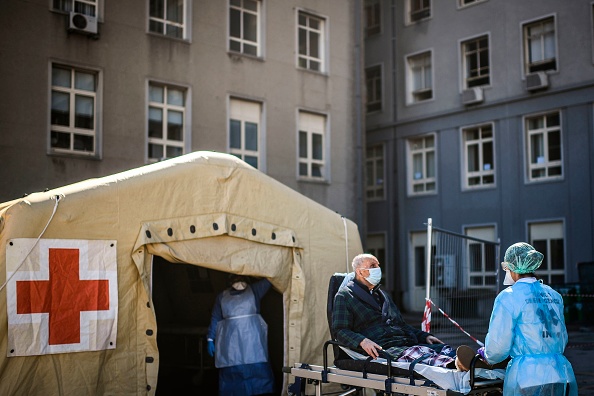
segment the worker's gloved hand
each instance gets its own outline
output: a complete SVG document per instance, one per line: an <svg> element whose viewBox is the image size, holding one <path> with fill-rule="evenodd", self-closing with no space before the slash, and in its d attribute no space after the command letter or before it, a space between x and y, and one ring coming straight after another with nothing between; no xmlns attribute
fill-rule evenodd
<svg viewBox="0 0 594 396"><path fill-rule="evenodd" d="M215 346L214 341L210 340L208 340L207 343L207 348L208 354L212 357L214 356L215 348Z"/></svg>
<svg viewBox="0 0 594 396"><path fill-rule="evenodd" d="M485 356L485 349L486 348L482 347L477 350L477 354L481 357L482 361L483 359L486 363L487 361L487 360Z"/></svg>

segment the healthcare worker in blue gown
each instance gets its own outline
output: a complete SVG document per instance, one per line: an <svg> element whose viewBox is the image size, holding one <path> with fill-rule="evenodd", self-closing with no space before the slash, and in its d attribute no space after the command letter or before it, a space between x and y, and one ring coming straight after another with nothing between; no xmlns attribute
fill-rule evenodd
<svg viewBox="0 0 594 396"><path fill-rule="evenodd" d="M563 315L563 301L561 295L550 287L536 279L534 272L542 263L543 255L527 243L520 242L512 245L506 250L502 266L507 275L503 285L512 285L500 293L495 300L485 344L478 352L488 363L493 364L501 361L510 356L511 360L507 365L503 392L505 396L519 395L550 396L578 395L576 379L571 364L563 354L568 338Z"/></svg>
<svg viewBox="0 0 594 396"><path fill-rule="evenodd" d="M209 354L215 358L215 365L219 370L219 395L233 395L242 396L272 394L274 390L274 378L268 358L267 339L267 325L260 314L260 302L271 286L270 282L264 278L250 285L247 278L243 276L231 275L230 280L231 287L225 290L217 296L212 312L211 322L207 333L207 345Z"/></svg>

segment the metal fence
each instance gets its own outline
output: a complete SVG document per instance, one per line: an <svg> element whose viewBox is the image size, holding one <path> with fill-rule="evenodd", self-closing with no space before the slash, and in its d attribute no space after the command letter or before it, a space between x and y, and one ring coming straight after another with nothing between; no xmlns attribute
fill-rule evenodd
<svg viewBox="0 0 594 396"><path fill-rule="evenodd" d="M430 331L444 342L454 347L465 345L480 346L474 339L483 342L486 335L495 297L499 291L498 275L500 248L500 243L480 239L433 227L431 219L427 221L427 251L432 253L427 255L426 288L426 297L432 304Z"/></svg>

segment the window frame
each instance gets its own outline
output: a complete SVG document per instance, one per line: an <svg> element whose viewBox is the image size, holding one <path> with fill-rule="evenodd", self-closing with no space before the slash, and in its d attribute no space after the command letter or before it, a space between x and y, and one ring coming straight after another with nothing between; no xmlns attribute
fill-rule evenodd
<svg viewBox="0 0 594 396"><path fill-rule="evenodd" d="M366 177L365 190L365 195L367 202L373 202L384 201L386 198L386 146L384 143L380 143L369 146L366 148L365 163L365 173ZM379 149L381 152L381 156L376 155L372 157L369 156L369 149ZM373 179L375 182L369 183L368 166L372 166ZM369 192L372 192L374 196L369 198ZM382 162L381 169L378 163L380 160ZM377 183L378 177L381 179L381 183ZM378 191L381 191L381 195L378 196Z"/></svg>
<svg viewBox="0 0 594 396"><path fill-rule="evenodd" d="M296 172L297 180L301 181L316 182L330 182L330 138L329 134L330 130L330 122L328 114L301 109L297 109L296 148L296 155L297 163ZM316 117L320 117L324 129L321 134L322 136L322 159L313 159L313 140L312 136L317 131L303 130L302 115L306 115ZM300 153L301 143L300 139L302 131L307 134L307 153L306 157L301 157ZM321 166L321 176L312 176L312 165L317 165ZM307 164L307 175L301 175L300 166L303 163Z"/></svg>
<svg viewBox="0 0 594 396"><path fill-rule="evenodd" d="M433 195L438 194L438 187L437 183L438 179L438 148L437 133L430 133L428 134L413 136L406 139L406 158L407 180L407 195L410 197ZM413 174L414 170L414 155L419 152L422 155L423 177L416 179ZM427 153L433 151L433 171L434 177L427 177ZM413 150L411 146L413 141L423 140L423 148ZM433 137L433 146L429 148L425 146L425 139L429 138ZM423 185L423 191L414 191L416 185ZM434 184L434 189L427 190L427 184Z"/></svg>
<svg viewBox="0 0 594 396"><path fill-rule="evenodd" d="M328 62L328 52L329 39L328 30L329 21L328 17L317 14L298 8L296 10L296 49L295 53L296 59L296 67L301 70L304 70L315 73L326 74L329 69ZM301 15L305 16L308 20L315 19L320 22L320 29L313 29L308 27L310 26L304 27L307 33L314 30L319 32L319 52L320 56L318 59L309 54L311 47L308 43L305 55L300 54L300 33L302 26L299 21ZM310 67L310 62L319 62L320 66L318 71ZM306 66L301 66L300 62L303 58L306 62Z"/></svg>
<svg viewBox="0 0 594 396"><path fill-rule="evenodd" d="M521 58L523 63L522 67L523 77L529 74L537 73L538 71L542 71L546 73L554 73L559 71L559 55L557 19L556 13L546 15L526 21L521 22L520 26L522 43L521 47L522 51L522 56ZM552 20L553 30L553 37L552 42L554 46L554 56L553 60L544 60L536 62L530 62L531 53L529 44L528 29L540 23L543 23L550 19ZM554 63L554 67L547 67L547 63ZM544 48L543 50L543 57L544 55Z"/></svg>
<svg viewBox="0 0 594 396"><path fill-rule="evenodd" d="M50 0L50 10L54 12L68 14L71 12L81 13L82 14L97 18L98 21L102 21L104 1L102 0L61 0L59 1L70 3L73 5L70 9L63 9L54 7L54 0ZM74 6L76 2L87 4L95 6L95 14L93 15L83 12L75 11L75 6Z"/></svg>
<svg viewBox="0 0 594 396"><path fill-rule="evenodd" d="M383 97L384 92L383 87L383 64L377 64L365 68L365 75L366 97L365 106L366 114L378 113L383 111L383 106L384 102ZM369 85L370 79L368 74L370 71L377 72L377 76L373 76L373 100L370 100L370 94ZM370 105L375 105L371 110ZM377 91L379 86L379 94Z"/></svg>
<svg viewBox="0 0 594 396"><path fill-rule="evenodd" d="M543 278L545 284L552 284L552 277L563 275L565 283L567 264L567 236L565 220L563 217L543 220L529 220L526 225L528 235L527 239L533 247L544 255L543 264L534 272L541 278ZM563 240L563 252L562 256L563 262L563 269L553 269L552 265L551 240ZM542 234L548 233L549 234L545 237L547 246L547 252L539 250L537 241L542 240L537 238ZM554 238L556 231L560 238Z"/></svg>
<svg viewBox="0 0 594 396"><path fill-rule="evenodd" d="M406 83L406 104L411 105L429 102L435 99L433 56L433 49L426 50L407 55L405 57ZM414 89L415 73L415 70L422 68L421 75L423 82L424 89ZM429 76L430 80L429 84L426 83L427 75L426 68L427 70L427 59L429 62ZM420 66L411 63L418 60L423 60L425 64ZM421 97L427 93L431 95L425 99ZM430 85L427 88L426 85Z"/></svg>
<svg viewBox="0 0 594 396"><path fill-rule="evenodd" d="M495 188L497 185L497 175L496 168L497 162L496 151L495 126L493 122L489 122L474 125L464 126L460 128L460 133L462 162L462 190L474 190L488 188ZM479 170L472 172L468 171L469 157L468 149L472 145L477 145L479 148L478 154L479 158ZM484 155L484 144L490 142L492 146L492 160L491 169L485 170ZM480 135L478 139L470 140L466 140L466 135L473 130L478 130ZM482 138L482 130L487 127L491 129L491 138ZM469 184L469 179L475 177L480 177L481 183L474 185ZM483 183L482 181L485 176L492 176L493 183Z"/></svg>
<svg viewBox="0 0 594 396"><path fill-rule="evenodd" d="M525 165L526 172L525 173L526 183L536 183L563 180L565 175L563 133L563 112L559 109L533 114L523 116L523 125ZM543 134L543 145L542 149L544 154L544 158L542 163L536 162L532 164L532 142L531 137L537 134ZM559 130L559 150L560 160L548 161L550 147L548 134L556 130ZM529 129L529 121L540 117L544 118L545 122L541 128ZM560 120L558 126L550 127L546 126L547 116L556 114ZM533 170L544 169L547 175L540 177L532 177ZM560 174L556 175L548 176L549 168L560 167Z"/></svg>
<svg viewBox="0 0 594 396"><path fill-rule="evenodd" d="M473 6L487 1L489 0L471 0L466 4L464 4L465 0L458 0L457 5L458 5L458 9L461 9Z"/></svg>
<svg viewBox="0 0 594 396"><path fill-rule="evenodd" d="M460 49L461 69L460 67L461 73L462 89L464 90L475 87L481 87L483 88L491 86L491 78L492 74L491 69L492 62L491 55L491 40L490 33L482 34L460 40L459 51ZM477 43L483 39L487 39L487 61L488 63L486 67L488 71L486 74L481 74L475 77L470 77L469 74L471 74L468 69L469 59L471 53L477 58L476 62L480 65L481 61L480 62L481 57L479 52L481 50L469 51L467 49L467 45L473 42ZM486 76L487 82L470 85L469 80L473 79L477 81ZM481 68L479 65L478 69L480 74Z"/></svg>
<svg viewBox="0 0 594 396"><path fill-rule="evenodd" d="M251 155L256 157L258 165L256 169L266 172L265 154L264 156L265 148L265 110L264 101L256 99L231 95L228 98L227 125L227 152L245 161L245 155ZM258 148L256 151L245 149L245 122L251 122L257 119L257 140ZM257 117L250 116L240 116L241 119L235 119L233 113L233 102L242 102L251 105L255 105L259 106L259 112ZM231 148L231 120L241 121L241 148Z"/></svg>
<svg viewBox="0 0 594 396"><path fill-rule="evenodd" d="M486 243L481 241L491 241L496 249L501 248L496 245L500 242L495 241L497 234L497 229L496 224L487 224L483 225L473 225L464 227L465 243L465 252L469 270L466 275L466 283L469 289L496 289L498 284L497 273L498 267L501 260L498 260L498 251L495 251L492 263L492 269L487 269L487 261L489 256L486 250ZM471 253L471 245L480 244L480 270L473 271L472 263L474 258ZM470 279L480 279L480 284L474 284ZM493 283L486 282L489 277ZM489 239L486 234L489 234Z"/></svg>
<svg viewBox="0 0 594 396"><path fill-rule="evenodd" d="M151 9L151 2L154 0L147 0L147 33L157 36L175 40L188 41L189 43L191 36L191 19L190 15L192 14L191 5L191 0L183 0L183 5L182 10L183 14L181 23L170 21L166 17L162 18L153 17L150 15ZM181 37L172 36L167 34L167 28L169 25L180 27L182 32ZM151 29L151 21L163 24L163 31L159 32ZM167 8L166 2L169 0L164 0L164 11L166 14Z"/></svg>
<svg viewBox="0 0 594 396"><path fill-rule="evenodd" d="M191 105L191 88L182 84L153 79L147 79L146 86L145 145L145 163L154 163L166 159L174 158L178 157L167 157L167 146L178 147L182 149L180 156L190 152L191 142L191 117L190 113ZM167 113L171 110L176 111L181 111L183 124L182 131L182 143L167 138L168 115L166 118L164 111L161 121L163 129L163 134L161 138L149 137L150 119L150 107L165 109ZM165 88L163 95L164 101L166 101L168 90L173 88L182 91L184 95L184 106L171 105L167 103L154 102L150 100L150 91L151 85ZM150 144L161 145L163 149L164 156L158 159L149 156L150 152L149 148Z"/></svg>
<svg viewBox="0 0 594 396"><path fill-rule="evenodd" d="M383 26L382 25L382 8L380 0L365 0L363 5L364 9L364 27L365 37L370 37L381 34Z"/></svg>
<svg viewBox="0 0 594 396"><path fill-rule="evenodd" d="M257 5L257 10L255 13L242 7L230 4L232 0L228 0L228 9L227 7L228 14L227 21L228 25L227 36L227 51L235 55L239 55L251 57L262 58L263 56L263 26L264 4L262 0L253 0ZM240 9L240 19L243 24L243 17L244 13L255 14L256 16L256 40L255 43L244 38L245 32L242 25L240 28L241 37L236 38L231 35L231 15L232 9ZM244 52L244 46L246 43L256 47L256 55ZM239 42L241 49L240 51L233 50L231 46L233 40ZM241 0L243 6L244 0Z"/></svg>
<svg viewBox="0 0 594 396"><path fill-rule="evenodd" d="M405 5L405 25L410 25L420 23L427 20L431 18L433 9L432 0L406 0ZM413 2L419 2L421 6L418 11L413 11ZM413 13L416 13L420 15L418 18L413 18ZM426 2L428 5L425 7L423 6L422 2Z"/></svg>
<svg viewBox="0 0 594 396"><path fill-rule="evenodd" d="M48 67L48 88L49 92L48 109L48 114L47 153L50 155L62 155L100 159L102 154L102 119L103 75L100 69L81 66L74 64L69 64L59 61L50 60ZM92 132L85 128L76 127L75 121L76 113L76 100L77 92L84 96L93 98L93 127ZM69 94L69 125L67 126L52 123L53 103L52 99L54 91ZM91 91L76 89L74 86L76 73L77 71L95 75L95 91L91 93ZM53 73L54 67L70 70L70 87L53 86ZM74 135L76 134L93 137L93 151L74 150ZM52 132L70 134L70 144L68 149L65 148L53 147L52 142Z"/></svg>

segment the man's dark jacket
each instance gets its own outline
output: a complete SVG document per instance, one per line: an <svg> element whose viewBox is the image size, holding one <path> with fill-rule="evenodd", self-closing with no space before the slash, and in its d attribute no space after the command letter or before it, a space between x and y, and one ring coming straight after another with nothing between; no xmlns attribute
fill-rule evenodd
<svg viewBox="0 0 594 396"><path fill-rule="evenodd" d="M420 344L426 344L426 339L430 334L409 325L405 322L398 308L388 294L377 287L370 292L366 286L354 280L339 290L335 296L332 319L332 327L338 341L352 349L360 349L360 344L363 339L367 338L375 342L385 350L389 349L391 355L398 356L408 347ZM374 298L373 293L379 293L379 302Z"/></svg>

